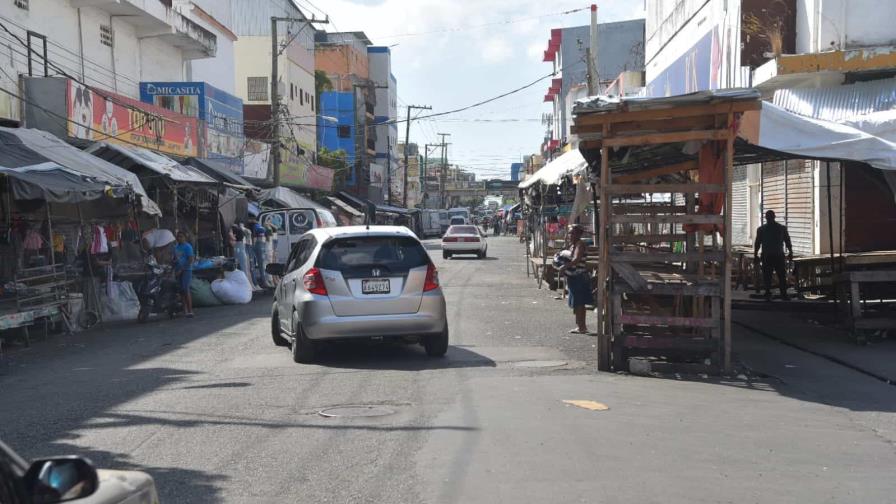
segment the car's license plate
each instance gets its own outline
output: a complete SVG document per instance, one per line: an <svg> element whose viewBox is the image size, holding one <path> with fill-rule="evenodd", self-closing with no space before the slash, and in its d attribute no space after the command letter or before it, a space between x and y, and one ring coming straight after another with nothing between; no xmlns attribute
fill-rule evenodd
<svg viewBox="0 0 896 504"><path fill-rule="evenodd" d="M362 280L362 293L367 294L384 294L390 292L390 280L386 279L373 279L369 280Z"/></svg>

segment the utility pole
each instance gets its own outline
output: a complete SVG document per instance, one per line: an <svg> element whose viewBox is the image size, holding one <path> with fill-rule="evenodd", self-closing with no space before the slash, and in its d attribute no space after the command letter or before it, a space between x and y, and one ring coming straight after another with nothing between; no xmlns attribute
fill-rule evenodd
<svg viewBox="0 0 896 504"><path fill-rule="evenodd" d="M444 141L446 136L451 136L451 133L437 133L437 135L441 136L442 158L440 176L440 202L443 207L447 209L446 198L447 193L446 189L447 163L447 154L446 149L448 144Z"/></svg>
<svg viewBox="0 0 896 504"><path fill-rule="evenodd" d="M590 39L588 48L586 52L588 76L588 90L590 97L600 93L599 77L597 71L597 8L596 4L591 4L591 10Z"/></svg>
<svg viewBox="0 0 896 504"><path fill-rule="evenodd" d="M412 109L425 110L432 110L431 106L408 105L407 108L406 137L404 147L404 163L403 186L403 206L407 209L407 195L408 173L408 161L409 139L409 135L411 120L411 113Z"/></svg>
<svg viewBox="0 0 896 504"><path fill-rule="evenodd" d="M280 155L280 137L279 120L280 104L278 88L279 81L278 68L278 59L280 52L278 45L278 21L305 23L299 31L313 23L328 24L329 18L321 20L314 17L310 19L304 18L283 17L271 16L271 48L272 52L271 91L271 130L272 142L270 159L272 164L273 180L274 187L280 186L280 166L281 162ZM287 42L287 46L298 36L298 32Z"/></svg>
<svg viewBox="0 0 896 504"><path fill-rule="evenodd" d="M421 190L423 197L423 208L426 208L426 182L428 162L429 150L430 147L439 147L441 144L425 144L424 149L424 160L421 172Z"/></svg>

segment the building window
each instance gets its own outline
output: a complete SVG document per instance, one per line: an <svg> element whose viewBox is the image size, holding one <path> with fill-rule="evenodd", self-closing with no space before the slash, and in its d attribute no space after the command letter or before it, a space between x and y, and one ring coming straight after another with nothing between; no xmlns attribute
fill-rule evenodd
<svg viewBox="0 0 896 504"><path fill-rule="evenodd" d="M305 95L305 99L308 103L309 102L311 101L309 93L306 92Z"/></svg>
<svg viewBox="0 0 896 504"><path fill-rule="evenodd" d="M350 138L350 126L344 125L340 125L338 126L337 127L337 136L340 138Z"/></svg>
<svg viewBox="0 0 896 504"><path fill-rule="evenodd" d="M301 88L299 88L298 93L300 104L300 106L305 104L304 103L303 96L303 92Z"/></svg>
<svg viewBox="0 0 896 504"><path fill-rule="evenodd" d="M113 31L111 25L100 25L100 40L102 44L109 47L113 47Z"/></svg>
<svg viewBox="0 0 896 504"><path fill-rule="evenodd" d="M315 104L313 97L314 98L312 95L312 100L310 102L312 112L313 111L315 110Z"/></svg>
<svg viewBox="0 0 896 504"><path fill-rule="evenodd" d="M264 101L268 100L268 77L247 77L248 93L248 101Z"/></svg>
<svg viewBox="0 0 896 504"><path fill-rule="evenodd" d="M17 8L28 11L29 9L29 0L14 0L14 4Z"/></svg>
<svg viewBox="0 0 896 504"><path fill-rule="evenodd" d="M293 84L290 84L290 100L294 100L295 96L294 95L294 90L295 88Z"/></svg>

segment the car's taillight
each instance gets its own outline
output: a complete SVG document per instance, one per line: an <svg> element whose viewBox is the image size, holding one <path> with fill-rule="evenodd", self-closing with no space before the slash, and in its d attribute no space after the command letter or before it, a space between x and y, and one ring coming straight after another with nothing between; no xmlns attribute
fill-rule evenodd
<svg viewBox="0 0 896 504"><path fill-rule="evenodd" d="M465 238L464 241L467 242L478 242L480 241L479 238L475 237L470 237L472 238Z"/></svg>
<svg viewBox="0 0 896 504"><path fill-rule="evenodd" d="M460 240L456 237L446 237L442 239L445 242L457 242Z"/></svg>
<svg viewBox="0 0 896 504"><path fill-rule="evenodd" d="M328 294L321 272L318 268L311 268L303 277L303 285L309 293L327 296Z"/></svg>
<svg viewBox="0 0 896 504"><path fill-rule="evenodd" d="M428 266L424 282L423 291L425 292L433 290L439 287L439 281L437 269L431 262Z"/></svg>
<svg viewBox="0 0 896 504"><path fill-rule="evenodd" d="M315 217L316 225L318 228L323 227L323 223L320 217L320 216L315 213Z"/></svg>

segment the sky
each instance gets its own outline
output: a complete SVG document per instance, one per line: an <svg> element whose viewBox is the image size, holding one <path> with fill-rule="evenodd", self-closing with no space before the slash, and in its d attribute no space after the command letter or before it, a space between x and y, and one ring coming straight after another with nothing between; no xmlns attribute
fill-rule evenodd
<svg viewBox="0 0 896 504"><path fill-rule="evenodd" d="M541 61L552 28L586 25L590 23L589 2L556 0L550 2L534 0L294 0L307 15L329 16L331 22L326 31L363 31L377 45L392 46L392 71L397 81L398 117L405 118L407 104L432 106L434 113L460 108L513 90L551 73L553 64ZM477 174L477 178L510 178L510 163L521 161L523 155L537 153L544 137L545 126L541 123L542 115L551 111L549 103L542 102L551 81L549 76L530 88L476 108L455 114L412 122L410 140L420 145L440 142L439 133L450 133L448 152L450 163L463 166ZM598 3L598 23L644 18L644 0L610 0ZM399 125L399 141L404 141L405 126ZM412 116L431 113L414 110ZM574 9L585 9L574 13L560 14Z"/></svg>

